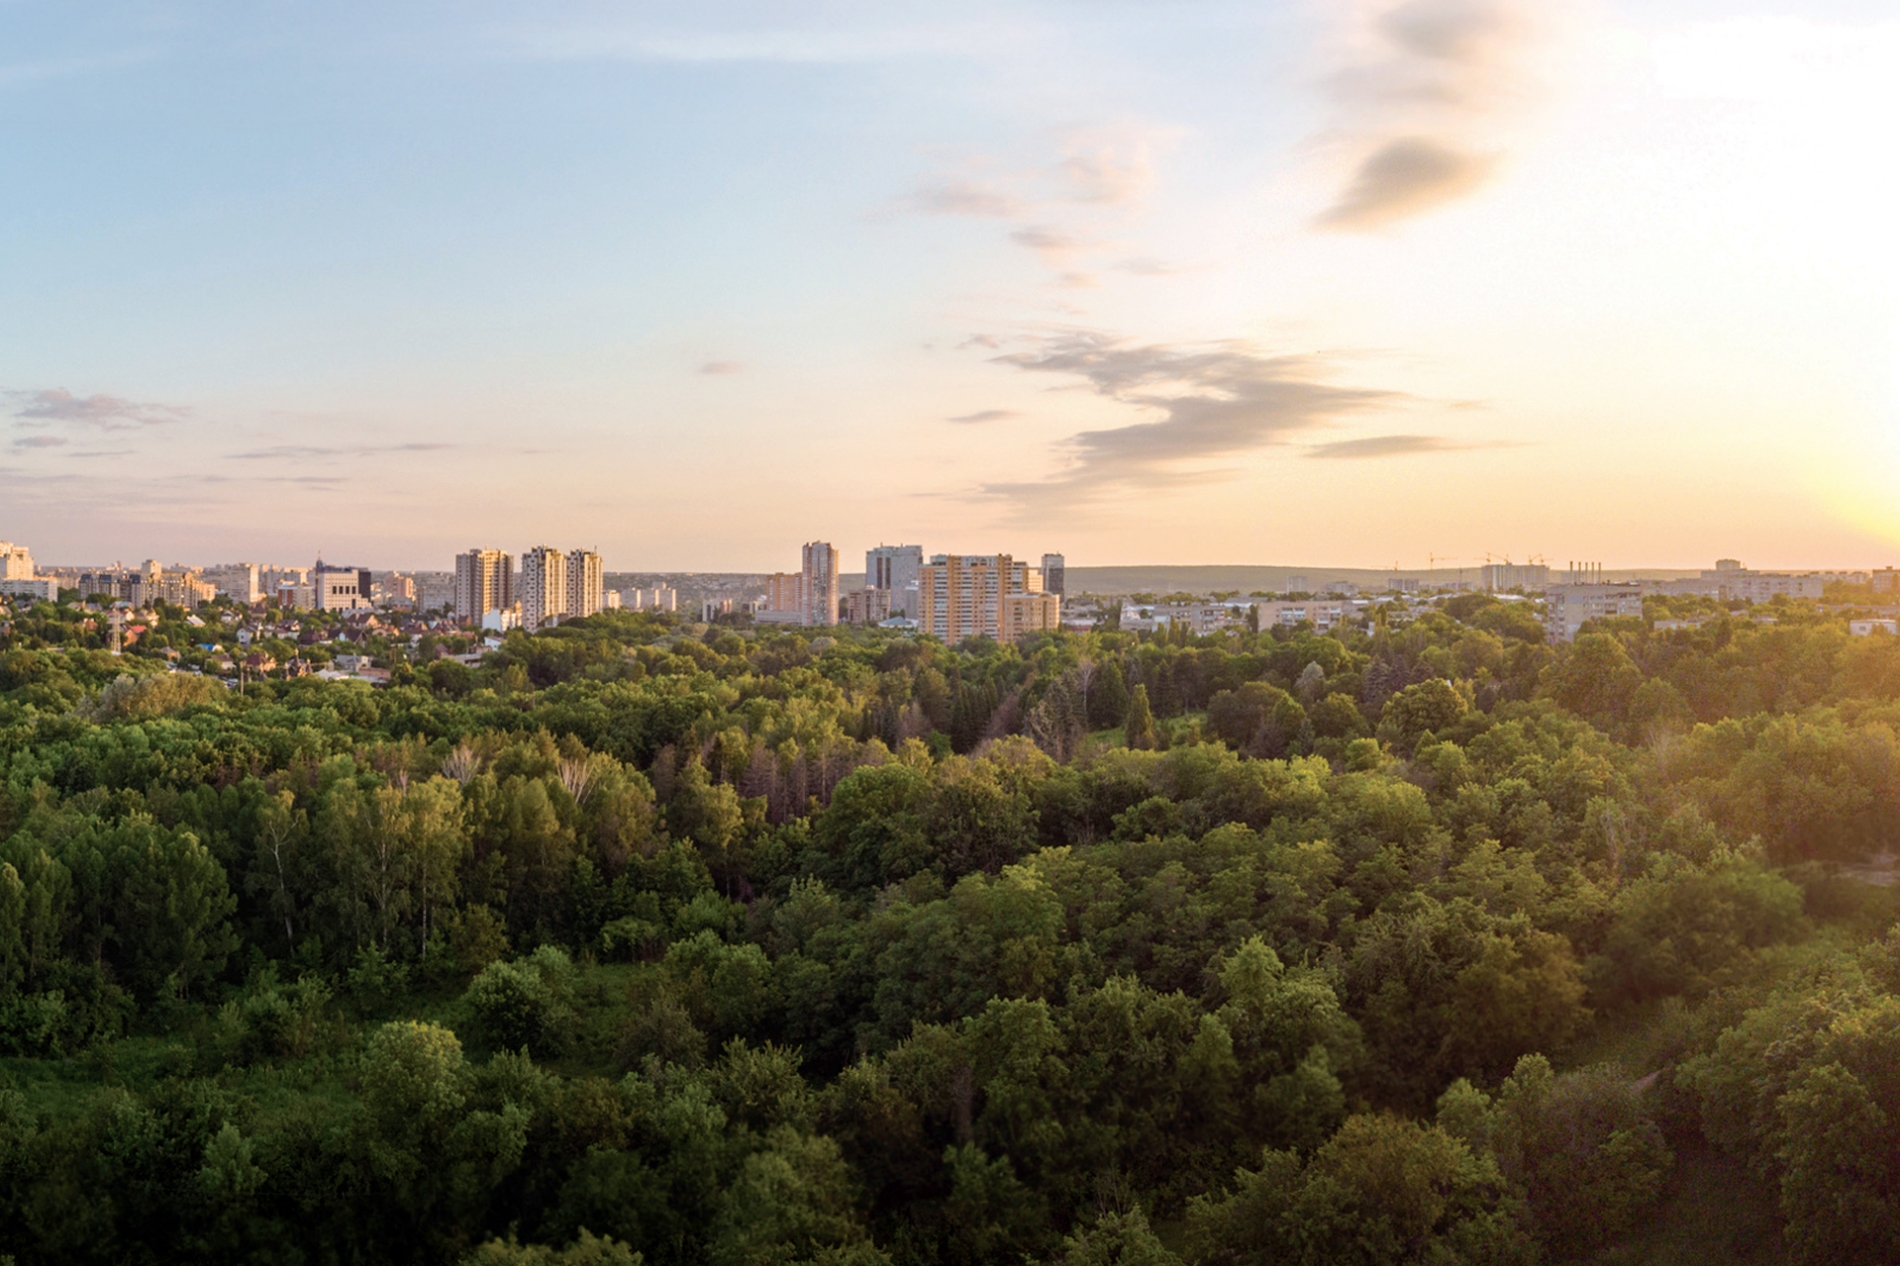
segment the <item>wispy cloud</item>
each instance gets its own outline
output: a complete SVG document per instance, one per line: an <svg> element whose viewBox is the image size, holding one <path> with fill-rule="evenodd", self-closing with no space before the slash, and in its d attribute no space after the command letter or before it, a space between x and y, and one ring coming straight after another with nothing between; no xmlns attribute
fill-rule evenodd
<svg viewBox="0 0 1900 1266"><path fill-rule="evenodd" d="M1052 337L1040 349L996 358L1023 371L1073 377L1098 394L1161 417L1124 427L1080 432L1061 444L1069 466L1044 481L983 484L982 494L1022 504L1079 503L1129 488L1174 487L1233 477L1233 470L1207 464L1255 452L1340 417L1407 403L1411 398L1397 391L1336 385L1326 380L1332 367L1318 356L1268 355L1240 342L1194 347L1161 344L1135 345L1096 332L1071 332Z"/></svg>
<svg viewBox="0 0 1900 1266"><path fill-rule="evenodd" d="M1137 133L1113 137L1097 136L1073 140L1059 168L1069 184L1070 197L1079 202L1119 205L1135 202L1148 192L1154 179L1150 158L1150 141L1146 134Z"/></svg>
<svg viewBox="0 0 1900 1266"><path fill-rule="evenodd" d="M70 442L63 437L49 435L33 435L16 439L13 443L14 448L31 449L61 447L66 445Z"/></svg>
<svg viewBox="0 0 1900 1266"><path fill-rule="evenodd" d="M280 445L256 450L227 454L229 460L289 460L368 456L382 454L410 452L431 452L447 450L456 447L452 444L433 442L413 442L389 445L326 446Z"/></svg>
<svg viewBox="0 0 1900 1266"><path fill-rule="evenodd" d="M1001 166L991 155L973 156L953 170L932 175L907 201L908 208L917 212L1009 218L1084 208L1122 208L1142 200L1155 182L1151 155L1159 139L1168 134L1152 129L1103 129L1074 132L1056 143L1054 156L1042 161L1010 167Z"/></svg>
<svg viewBox="0 0 1900 1266"><path fill-rule="evenodd" d="M949 422L963 424L979 424L1006 420L1021 416L1016 411L1005 409L986 409L963 415L948 417Z"/></svg>
<svg viewBox="0 0 1900 1266"><path fill-rule="evenodd" d="M1051 266L1059 266L1090 244L1074 234L1044 225L1026 225L1011 232L1010 237L1016 244L1037 252Z"/></svg>
<svg viewBox="0 0 1900 1266"><path fill-rule="evenodd" d="M1457 442L1430 435L1394 434L1318 444L1308 448L1304 455L1308 458L1344 460L1369 459L1423 453L1460 451L1489 446Z"/></svg>
<svg viewBox="0 0 1900 1266"><path fill-rule="evenodd" d="M1196 271L1196 268L1172 263L1150 257L1137 257L1123 260L1113 265L1115 269L1138 276L1151 277L1173 276Z"/></svg>
<svg viewBox="0 0 1900 1266"><path fill-rule="evenodd" d="M1333 131L1353 155L1344 184L1314 220L1315 227L1337 231L1373 231L1472 195L1488 181L1499 165L1511 116L1522 106L1533 78L1528 65L1540 43L1541 30L1567 0L1551 0L1534 8L1527 0L1407 0L1362 11L1350 37L1353 50L1331 82L1342 114Z"/></svg>
<svg viewBox="0 0 1900 1266"><path fill-rule="evenodd" d="M6 392L12 416L19 419L87 425L106 430L125 430L180 421L189 416L189 410L183 407L131 400L104 394L79 397L63 387Z"/></svg>
<svg viewBox="0 0 1900 1266"><path fill-rule="evenodd" d="M709 361L701 365L697 371L700 375L711 376L727 376L740 373L744 367L738 362L732 361Z"/></svg>
<svg viewBox="0 0 1900 1266"><path fill-rule="evenodd" d="M985 181L957 178L930 181L912 194L906 202L908 208L919 213L964 216L983 218L1013 218L1029 210L1029 203Z"/></svg>

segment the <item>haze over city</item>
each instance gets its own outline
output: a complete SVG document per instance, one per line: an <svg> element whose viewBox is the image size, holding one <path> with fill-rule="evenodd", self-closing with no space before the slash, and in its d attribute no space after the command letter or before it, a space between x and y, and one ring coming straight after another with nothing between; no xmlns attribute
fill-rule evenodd
<svg viewBox="0 0 1900 1266"><path fill-rule="evenodd" d="M473 543L585 542L624 569L776 570L798 540L833 539L848 553L888 539L972 552L1063 547L1072 565L1308 562L1343 567L1475 565L1485 553L1691 569L1734 553L1763 568L1886 565L1900 541L1890 502L1900 390L1896 176L1879 149L1900 102L1900 22L1875 3L1378 3L631 5L120 3L79 7L13 1L0 14L0 475L5 533L48 561L345 557L380 567L440 567Z"/></svg>

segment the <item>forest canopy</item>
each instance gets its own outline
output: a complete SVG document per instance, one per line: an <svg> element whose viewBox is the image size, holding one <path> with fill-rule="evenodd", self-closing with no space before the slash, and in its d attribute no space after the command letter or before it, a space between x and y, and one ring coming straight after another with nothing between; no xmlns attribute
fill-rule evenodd
<svg viewBox="0 0 1900 1266"><path fill-rule="evenodd" d="M1470 594L1414 618L1334 631L1066 634L955 646L879 630L744 630L615 611L506 641L481 662L397 661L386 686L310 679L223 684L89 644L73 608L44 604L0 634L0 1254L28 1262L1085 1263L1569 1262L1640 1250L1684 1200L1758 1202L1760 1222L1735 1226L1802 1264L1900 1261L1900 947L1889 880L1900 820L1900 637L1849 637L1844 616L1783 604L1772 624L1713 610L1694 628L1618 619L1553 647L1520 607Z"/></svg>

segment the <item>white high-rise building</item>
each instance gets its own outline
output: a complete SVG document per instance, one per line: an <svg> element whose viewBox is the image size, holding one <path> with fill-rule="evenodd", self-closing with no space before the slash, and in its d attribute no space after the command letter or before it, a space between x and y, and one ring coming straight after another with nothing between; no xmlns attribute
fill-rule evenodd
<svg viewBox="0 0 1900 1266"><path fill-rule="evenodd" d="M913 545L881 546L867 551L865 588L889 592L889 613L915 619L918 612L918 576L923 564L922 547Z"/></svg>
<svg viewBox="0 0 1900 1266"><path fill-rule="evenodd" d="M568 557L559 550L545 546L537 546L525 552L522 558L520 589L521 627L528 632L535 632L544 624L555 624L565 614L568 594Z"/></svg>
<svg viewBox="0 0 1900 1266"><path fill-rule="evenodd" d="M203 579L214 586L221 597L248 605L256 603L264 594L262 570L256 563L234 563L216 566L203 572Z"/></svg>
<svg viewBox="0 0 1900 1266"><path fill-rule="evenodd" d="M589 550L577 549L569 552L566 562L566 597L564 614L572 618L577 618L591 615L605 609L604 571L600 555Z"/></svg>
<svg viewBox="0 0 1900 1266"><path fill-rule="evenodd" d="M835 549L828 542L810 542L803 547L802 582L800 596L804 625L811 627L836 625L838 619L839 591L839 562Z"/></svg>
<svg viewBox="0 0 1900 1266"><path fill-rule="evenodd" d="M33 579L35 575L34 564L27 545L0 541L0 580L24 580Z"/></svg>

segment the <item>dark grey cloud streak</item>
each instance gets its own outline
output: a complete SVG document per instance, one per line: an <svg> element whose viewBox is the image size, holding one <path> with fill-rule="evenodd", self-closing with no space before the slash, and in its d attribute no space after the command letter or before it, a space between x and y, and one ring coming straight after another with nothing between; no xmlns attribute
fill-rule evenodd
<svg viewBox="0 0 1900 1266"><path fill-rule="evenodd" d="M1491 157L1463 153L1425 137L1400 137L1381 146L1362 162L1349 186L1315 222L1320 227L1345 230L1363 230L1384 227L1474 192L1489 175L1496 161Z"/></svg>
<svg viewBox="0 0 1900 1266"><path fill-rule="evenodd" d="M1232 478L1234 469L1208 465L1288 442L1292 437L1344 417L1407 404L1413 398L1398 391L1336 385L1326 380L1331 368L1323 358L1297 355L1270 356L1238 342L1193 348L1166 344L1132 345L1099 333L1057 335L1036 350L994 358L1023 371L1079 378L1098 394L1160 416L1156 420L1075 434L1061 446L1070 459L1068 468L1042 481L982 484L982 495L1027 506L1074 505L1128 490L1178 487Z"/></svg>

